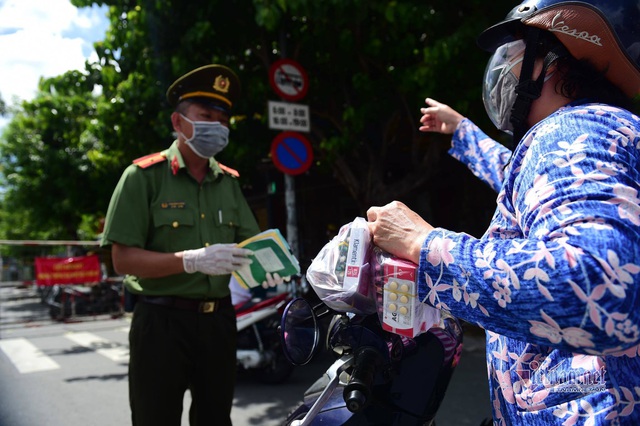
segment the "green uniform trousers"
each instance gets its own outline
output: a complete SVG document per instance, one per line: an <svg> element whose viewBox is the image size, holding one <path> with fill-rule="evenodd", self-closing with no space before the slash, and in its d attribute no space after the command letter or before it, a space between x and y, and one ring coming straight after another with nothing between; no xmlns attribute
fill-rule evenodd
<svg viewBox="0 0 640 426"><path fill-rule="evenodd" d="M180 426L185 392L190 389L192 400L189 416L191 426L231 426L230 413L232 407L236 374L236 346L237 332L235 312L229 298L225 298L214 313L203 313L138 302L135 307L130 332L129 394L133 426Z"/></svg>

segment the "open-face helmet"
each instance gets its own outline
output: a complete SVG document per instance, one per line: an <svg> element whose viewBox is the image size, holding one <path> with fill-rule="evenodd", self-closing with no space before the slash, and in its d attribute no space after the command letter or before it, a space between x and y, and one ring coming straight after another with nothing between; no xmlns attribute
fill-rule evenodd
<svg viewBox="0 0 640 426"><path fill-rule="evenodd" d="M526 0L509 12L505 19L484 31L477 40L480 47L489 52L495 52L500 47L521 38L527 45L517 90L519 96L513 111L514 126L523 124L515 122L526 120L531 102L539 96L546 68L557 58L568 54L579 60L587 60L613 84L630 98L640 95L640 0L583 0L579 1L547 0ZM551 32L561 45L559 50L545 59L543 72L536 83L531 76L536 53L534 48L541 31Z"/></svg>

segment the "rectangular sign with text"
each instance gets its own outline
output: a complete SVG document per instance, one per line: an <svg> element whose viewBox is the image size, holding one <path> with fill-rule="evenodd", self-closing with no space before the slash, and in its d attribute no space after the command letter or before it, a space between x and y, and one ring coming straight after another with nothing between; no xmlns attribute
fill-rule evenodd
<svg viewBox="0 0 640 426"><path fill-rule="evenodd" d="M100 281L101 276L100 263L97 255L84 256L63 258L51 258L35 257L36 281L37 285L49 286L59 284L76 284L95 283Z"/></svg>
<svg viewBox="0 0 640 426"><path fill-rule="evenodd" d="M276 130L284 130L304 132L310 132L310 127L309 106L293 103L272 101L268 101L269 128Z"/></svg>

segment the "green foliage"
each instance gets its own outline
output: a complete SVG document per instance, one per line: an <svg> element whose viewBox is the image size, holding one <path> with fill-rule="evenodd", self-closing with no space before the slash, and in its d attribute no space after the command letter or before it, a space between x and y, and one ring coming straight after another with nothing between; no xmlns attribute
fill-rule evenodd
<svg viewBox="0 0 640 426"><path fill-rule="evenodd" d="M5 189L1 209L0 237L91 238L91 227L106 210L111 192L124 167L137 157L166 148L171 142L170 111L164 91L179 75L207 63L224 63L237 71L243 83L243 96L232 124L231 143L219 160L242 171L243 183L249 183L263 168L275 132L267 128L267 101L276 98L267 81L270 64L283 57L293 58L305 67L310 79L308 96L301 102L311 105L312 125L311 139L317 161L313 173L333 173L362 209L422 192L437 174L449 138L418 132L419 109L429 95L473 117L480 124L488 124L480 99L480 84L487 55L474 46L476 34L503 16L513 3L497 0L488 12L485 1L361 0L187 0L71 0L75 6L109 5L110 27L104 40L94 45L99 60L80 71L70 71L58 77L41 81L37 98L20 105L0 145L0 157Z"/></svg>
<svg viewBox="0 0 640 426"><path fill-rule="evenodd" d="M94 209L96 204L109 193L100 190L100 177L91 161L92 153L102 151L101 141L86 134L87 123L96 119L96 99L90 94L93 89L92 77L77 71L70 71L60 76L49 79L41 79L37 96L31 102L23 102L16 111L0 145L0 156L6 188L3 199L2 208L5 218L0 224L0 228L5 238L25 239L41 235L57 238L76 238L76 229L82 213Z"/></svg>

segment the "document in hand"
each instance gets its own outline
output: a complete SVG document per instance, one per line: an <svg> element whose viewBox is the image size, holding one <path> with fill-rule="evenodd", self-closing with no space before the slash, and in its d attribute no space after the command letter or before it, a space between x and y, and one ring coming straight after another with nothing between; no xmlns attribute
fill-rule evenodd
<svg viewBox="0 0 640 426"><path fill-rule="evenodd" d="M254 254L249 256L253 262L233 272L233 275L240 284L247 288L253 288L261 285L266 279L266 273L277 274L283 277L295 275L300 273L300 269L299 262L291 252L288 244L281 234L278 229L269 229L258 234L238 244L238 246L252 251Z"/></svg>

